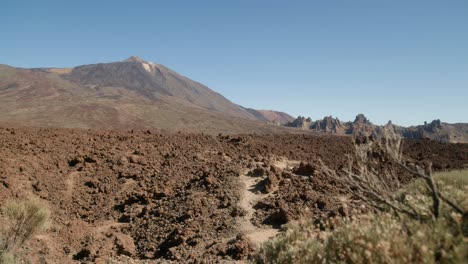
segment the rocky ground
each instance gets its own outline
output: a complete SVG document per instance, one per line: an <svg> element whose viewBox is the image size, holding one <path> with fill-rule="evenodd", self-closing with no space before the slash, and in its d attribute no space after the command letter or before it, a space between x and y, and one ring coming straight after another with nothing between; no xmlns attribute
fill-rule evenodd
<svg viewBox="0 0 468 264"><path fill-rule="evenodd" d="M25 257L33 263L107 263L113 259L116 263L149 262L227 262L247 259L257 244L275 235L282 224L304 217L319 221L338 214L346 214L348 209L359 205L348 192L337 183L323 175L317 165L319 159L332 169L338 169L346 163L346 155L353 152L352 140L346 136L285 135L266 135L214 136L202 134L166 133L155 131L106 132L59 129L20 129L0 128L0 202L13 198L39 197L52 211L51 227L28 244ZM437 170L463 168L468 162L468 144L446 144L429 141L408 141L404 145L404 155L414 163L431 160Z"/></svg>

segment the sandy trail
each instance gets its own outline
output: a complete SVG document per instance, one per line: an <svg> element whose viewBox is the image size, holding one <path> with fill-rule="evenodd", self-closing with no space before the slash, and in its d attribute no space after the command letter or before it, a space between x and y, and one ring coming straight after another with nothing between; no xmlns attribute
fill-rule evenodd
<svg viewBox="0 0 468 264"><path fill-rule="evenodd" d="M278 230L273 228L266 227L262 228L257 227L252 224L251 220L255 212L254 206L256 202L264 198L270 194L261 194L256 192L256 184L264 178L258 177L250 177L245 173L240 176L239 179L244 186L242 196L239 205L246 211L246 215L239 220L239 224L241 231L245 233L248 238L254 243L258 245L266 241L270 238L278 234Z"/></svg>
<svg viewBox="0 0 468 264"><path fill-rule="evenodd" d="M80 173L76 171L73 171L68 174L66 181L66 186L67 188L65 194L69 197L73 195L73 192L75 184L75 178L79 176Z"/></svg>
<svg viewBox="0 0 468 264"><path fill-rule="evenodd" d="M252 242L258 245L277 235L280 230L266 226L261 228L252 224L251 220L255 212L254 206L258 201L263 199L272 194L271 193L263 194L256 189L257 184L266 177L252 177L248 175L248 169L239 177L239 181L243 184L243 189L241 199L239 205L242 208L246 211L246 215L239 219L239 224L240 228ZM290 168L299 164L300 162L283 159L275 161L274 165L282 169Z"/></svg>
<svg viewBox="0 0 468 264"><path fill-rule="evenodd" d="M95 234L101 234L113 227L123 227L128 225L125 223L120 223L113 221L107 220L109 221L105 221L101 222L96 228L95 226L94 230L93 230Z"/></svg>

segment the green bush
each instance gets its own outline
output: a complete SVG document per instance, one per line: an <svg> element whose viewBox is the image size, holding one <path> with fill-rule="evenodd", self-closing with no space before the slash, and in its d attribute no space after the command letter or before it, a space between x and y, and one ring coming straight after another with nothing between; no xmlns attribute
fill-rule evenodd
<svg viewBox="0 0 468 264"><path fill-rule="evenodd" d="M12 200L6 202L1 209L2 218L4 224L2 227L0 235L0 263L13 263L15 255L25 242L38 232L46 228L48 224L50 214L48 209L35 200Z"/></svg>
<svg viewBox="0 0 468 264"><path fill-rule="evenodd" d="M291 224L286 227L285 233L263 244L253 260L256 263L468 263L468 235L466 229L468 225L468 218L454 211L450 206L441 206L441 217L428 221L419 221L404 215L397 217L393 214L388 213L376 214L368 214L349 219L331 219L324 231L309 222ZM457 203L466 211L466 203L468 199L468 171L439 174L434 177L441 193ZM395 195L395 200L401 200L401 195L404 194L405 204L409 204L415 208L427 208L426 203L430 202L429 194L422 181L417 181Z"/></svg>

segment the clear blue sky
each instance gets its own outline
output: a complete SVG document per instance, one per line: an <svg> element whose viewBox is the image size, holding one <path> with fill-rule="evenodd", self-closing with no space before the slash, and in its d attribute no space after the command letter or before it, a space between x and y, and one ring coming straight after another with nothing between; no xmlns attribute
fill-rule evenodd
<svg viewBox="0 0 468 264"><path fill-rule="evenodd" d="M132 55L163 64L217 91L236 103L252 108L282 110L294 115L305 115L317 119L327 115L337 116L343 120L352 120L357 113L365 113L374 123L382 124L390 119L395 123L406 125L417 124L437 118L449 122L468 122L468 1L395 0L289 1L264 0L206 1L201 0L173 1L63 1L40 1L2 0L0 4L0 63L21 67L64 67L101 62L120 61Z"/></svg>

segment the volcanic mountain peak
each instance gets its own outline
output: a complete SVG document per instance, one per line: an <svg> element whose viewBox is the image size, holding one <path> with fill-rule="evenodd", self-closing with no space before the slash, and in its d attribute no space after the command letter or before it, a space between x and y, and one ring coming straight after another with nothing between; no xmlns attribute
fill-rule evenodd
<svg viewBox="0 0 468 264"><path fill-rule="evenodd" d="M286 114L273 111L267 113L241 107L211 89L176 72L162 65L144 60L135 55L125 60L114 62L83 65L67 69L44 68L24 69L0 65L0 111L5 114L0 116L0 123L23 124L27 123L34 126L76 127L85 128L162 128L170 130L184 129L214 133L225 132L240 132L284 130L265 124L269 122L281 124L293 118ZM26 108L29 111L19 111Z"/></svg>
<svg viewBox="0 0 468 264"><path fill-rule="evenodd" d="M143 59L137 56L132 56L127 59L123 61L125 62L138 63L140 63L146 71L150 73L154 73L157 69L157 64L153 62L143 60Z"/></svg>
<svg viewBox="0 0 468 264"><path fill-rule="evenodd" d="M124 61L127 62L135 62L146 63L146 61L141 58L137 56L130 56L129 58Z"/></svg>

